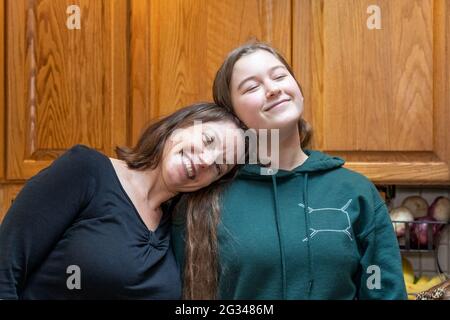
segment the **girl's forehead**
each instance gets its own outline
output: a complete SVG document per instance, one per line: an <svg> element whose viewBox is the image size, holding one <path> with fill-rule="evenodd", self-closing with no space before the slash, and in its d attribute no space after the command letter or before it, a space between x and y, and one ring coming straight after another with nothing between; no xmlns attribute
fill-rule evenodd
<svg viewBox="0 0 450 320"><path fill-rule="evenodd" d="M240 64L238 63L242 64L242 61L248 62L262 60L270 61L274 63L278 63L282 64L282 63L274 54L270 52L265 50L260 49L253 52L246 54L242 56L237 60L235 65Z"/></svg>
<svg viewBox="0 0 450 320"><path fill-rule="evenodd" d="M233 70L232 77L240 77L245 76L249 73L260 71L264 71L276 69L274 68L279 67L285 68L284 64L273 54L264 50L259 50L257 51L241 57L235 64Z"/></svg>

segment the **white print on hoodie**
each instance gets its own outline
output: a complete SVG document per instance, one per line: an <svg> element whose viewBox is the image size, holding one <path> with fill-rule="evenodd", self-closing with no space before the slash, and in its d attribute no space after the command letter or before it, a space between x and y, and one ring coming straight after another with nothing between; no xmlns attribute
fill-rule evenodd
<svg viewBox="0 0 450 320"><path fill-rule="evenodd" d="M345 227L344 229L336 229L336 225L332 225L326 229L321 226L321 228L314 228L314 223L311 223L312 226L310 226L311 233L309 237L312 238L316 235L321 232L332 232L343 233L348 236L351 241L353 241L352 237L350 232L351 226L349 215L346 210L349 206L353 199L350 199L343 207L339 208L318 208L314 209L308 206L308 214L314 213L314 215L320 214L321 216L320 218L322 222L328 221L331 225L335 221L337 217L344 219ZM305 205L301 203L297 204L304 209ZM307 236L303 241L304 242L308 240ZM329 219L332 217L334 219ZM338 216L335 214L339 214Z"/></svg>

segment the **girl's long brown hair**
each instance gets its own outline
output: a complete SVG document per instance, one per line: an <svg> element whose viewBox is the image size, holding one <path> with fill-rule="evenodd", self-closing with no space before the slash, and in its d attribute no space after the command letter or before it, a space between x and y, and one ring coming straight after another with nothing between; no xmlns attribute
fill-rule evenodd
<svg viewBox="0 0 450 320"><path fill-rule="evenodd" d="M218 295L218 279L219 275L218 258L217 228L220 218L220 195L226 185L226 179L212 188L206 189L190 195L186 195L184 200L180 202L184 208L181 212L185 212L186 234L185 258L183 284L183 299L216 299ZM235 63L243 56L259 50L265 50L271 53L281 61L297 82L301 91L301 86L295 78L292 69L283 57L273 48L265 44L257 42L244 45L232 51L225 60L216 74L213 85L213 95L215 103L236 116L232 106L230 87L231 77ZM307 146L310 140L312 131L310 125L303 119L299 120L299 129L302 147ZM241 127L246 127L241 122ZM209 198L204 193L209 193ZM209 199L204 203L205 198ZM232 175L236 174L236 170Z"/></svg>

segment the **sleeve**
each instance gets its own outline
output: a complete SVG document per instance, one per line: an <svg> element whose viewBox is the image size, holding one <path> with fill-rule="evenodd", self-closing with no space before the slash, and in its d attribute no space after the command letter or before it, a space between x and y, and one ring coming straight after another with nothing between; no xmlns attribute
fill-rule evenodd
<svg viewBox="0 0 450 320"><path fill-rule="evenodd" d="M358 298L365 300L369 299L398 300L407 299L406 290L402 270L401 257L398 243L390 219L386 205L382 202L375 207L373 226L368 234L360 242L362 257L360 262L362 267L361 274L361 278L359 282Z"/></svg>
<svg viewBox="0 0 450 320"><path fill-rule="evenodd" d="M27 182L9 209L0 227L0 299L18 299L22 288L26 285L27 278L41 263L74 220L82 208L87 205L92 195L95 181L89 170L92 161L88 156L88 147L75 146L63 154L48 167L41 171Z"/></svg>

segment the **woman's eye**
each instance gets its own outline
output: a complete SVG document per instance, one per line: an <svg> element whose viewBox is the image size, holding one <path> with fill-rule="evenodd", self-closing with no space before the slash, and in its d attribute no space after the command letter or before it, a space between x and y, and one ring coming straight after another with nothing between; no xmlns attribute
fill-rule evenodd
<svg viewBox="0 0 450 320"><path fill-rule="evenodd" d="M219 164L215 163L215 166L219 176L221 175L222 171L221 166Z"/></svg>
<svg viewBox="0 0 450 320"><path fill-rule="evenodd" d="M214 137L207 134L203 134L203 141L204 145L209 145L214 142Z"/></svg>

